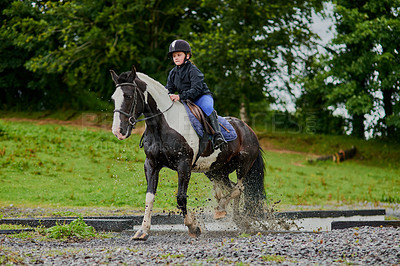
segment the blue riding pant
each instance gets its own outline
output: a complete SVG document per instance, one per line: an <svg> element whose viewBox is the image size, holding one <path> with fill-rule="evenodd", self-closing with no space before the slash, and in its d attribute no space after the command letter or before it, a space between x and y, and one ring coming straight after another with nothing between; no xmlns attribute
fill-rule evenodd
<svg viewBox="0 0 400 266"><path fill-rule="evenodd" d="M213 104L214 106L214 101L212 96L208 94L206 94L197 98L194 102L194 103L200 107L207 116L210 116L214 109Z"/></svg>

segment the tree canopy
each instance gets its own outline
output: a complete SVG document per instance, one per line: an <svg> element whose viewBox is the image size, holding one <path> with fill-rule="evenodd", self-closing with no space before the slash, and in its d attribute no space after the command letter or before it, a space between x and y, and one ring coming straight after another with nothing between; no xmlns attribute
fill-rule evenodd
<svg viewBox="0 0 400 266"><path fill-rule="evenodd" d="M122 71L129 70L134 63L142 71L159 78L163 77L168 64L165 49L179 30L185 11L193 1L126 1L122 0L108 1L73 1L8 1L2 13L3 23L1 30L2 56L2 71L11 72L9 79L14 75L16 66L24 73L32 75L41 81L21 78L20 83L10 87L9 83L2 83L7 95L7 99L2 99L3 104L15 103L23 105L14 95L19 94L19 98L31 101L30 92L35 89L40 97L36 99L43 108L52 108L64 105L74 108L91 108L92 104L86 100L95 101L99 99L108 99L112 88L108 70L112 68ZM11 64L9 61L21 54L25 57ZM29 82L27 90L22 89Z"/></svg>
<svg viewBox="0 0 400 266"><path fill-rule="evenodd" d="M258 1L245 0L225 1L209 1L203 1L202 6L207 7L212 11L205 25L205 30L193 33L193 40L196 52L196 61L207 74L208 80L218 97L223 100L218 102L220 111L227 113L238 112L237 107L243 105L248 109L250 103L269 100L273 101L271 92L272 88L271 83L282 72L279 63L283 61L289 75L301 59L300 47L314 48L314 44L311 40L314 35L310 30L312 11L319 11L323 8L321 1Z"/></svg>
<svg viewBox="0 0 400 266"><path fill-rule="evenodd" d="M94 99L108 97L112 88L108 72L111 67L124 72L133 64L140 70L165 83L166 74L171 67L166 55L169 43L178 38L187 39L193 46L195 61L202 69L216 96L222 98L229 95L229 104L220 104L225 113L236 113L238 104L263 100L268 93L268 82L278 71L276 60L280 57L286 61L289 69L297 59L293 51L303 45L309 45L311 33L307 26L313 8L320 9L320 1L275 1L271 2L246 0L234 1L185 0L181 1L146 1L142 0L130 1L123 0L77 1L12 1L8 0L2 3L1 45L3 81L2 88L7 90L2 99L3 104L13 103L23 106L22 102L31 102L31 108L53 108L64 105L76 108L85 107L86 102L81 102L83 98ZM19 83L13 83L11 79L18 79ZM19 72L22 78L17 78Z"/></svg>
<svg viewBox="0 0 400 266"><path fill-rule="evenodd" d="M315 49L315 35L310 28L313 13L323 12L323 1L311 0L279 0L269 1L247 0L184 0L178 1L146 0L101 0L97 1L79 0L59 1L5 0L0 3L1 12L0 39L0 105L2 109L25 110L76 109L100 109L101 103L108 102L113 89L109 68L120 72L129 70L133 64L141 71L164 83L168 72L173 66L167 56L168 46L175 39L186 39L192 46L194 63L201 69L216 99L216 108L222 115L249 116L256 105L265 107L280 100L273 91L282 90L292 93L289 81L304 63L306 67L300 78L303 89L302 96L297 99L297 121L302 124L309 120L312 112L318 122L314 127L314 132L342 134L346 121L333 115L333 110L344 106L351 118L348 124L352 129L355 136L364 137L366 115L382 108L387 115L376 124L374 134L393 137L399 134L400 122L398 54L399 48L399 0L362 0L358 1L338 0L334 2L334 19L337 33L327 51L327 56L318 55L307 59L305 51Z"/></svg>
<svg viewBox="0 0 400 266"><path fill-rule="evenodd" d="M337 34L330 44L328 56L317 60L311 66L309 75L304 79L306 95L319 95L323 103L323 108L331 107L335 108L343 106L351 116L350 125L354 136L363 138L366 130L366 116L383 110L386 116L380 119L373 129L373 134L394 138L399 135L400 124L399 99L400 88L399 80L400 76L399 51L400 22L399 18L400 6L400 0L362 0L358 1L338 0L335 3L334 17Z"/></svg>

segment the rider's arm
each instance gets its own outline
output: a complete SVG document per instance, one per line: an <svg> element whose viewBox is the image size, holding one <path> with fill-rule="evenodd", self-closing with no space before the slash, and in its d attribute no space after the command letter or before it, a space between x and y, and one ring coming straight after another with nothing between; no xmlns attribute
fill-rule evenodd
<svg viewBox="0 0 400 266"><path fill-rule="evenodd" d="M168 90L169 94L173 94L175 93L177 89L174 83L173 84L173 80L175 75L174 69L172 69L169 74L168 76L167 83L165 87Z"/></svg>
<svg viewBox="0 0 400 266"><path fill-rule="evenodd" d="M190 84L190 88L180 93L180 98L183 99L189 99L194 100L203 94L204 94L204 74L196 67L192 66L188 74L189 74Z"/></svg>

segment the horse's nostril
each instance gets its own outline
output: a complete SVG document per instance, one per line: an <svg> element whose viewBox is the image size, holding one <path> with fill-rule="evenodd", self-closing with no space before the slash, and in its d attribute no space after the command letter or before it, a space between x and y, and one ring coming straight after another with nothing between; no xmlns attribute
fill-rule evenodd
<svg viewBox="0 0 400 266"><path fill-rule="evenodd" d="M129 129L127 128L120 128L119 133L122 135L126 135Z"/></svg>

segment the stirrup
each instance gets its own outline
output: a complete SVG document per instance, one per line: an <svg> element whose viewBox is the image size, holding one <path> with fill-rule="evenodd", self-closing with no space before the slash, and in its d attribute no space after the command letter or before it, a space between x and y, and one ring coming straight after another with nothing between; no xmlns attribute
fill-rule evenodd
<svg viewBox="0 0 400 266"><path fill-rule="evenodd" d="M213 138L213 146L214 150L218 150L219 149L223 150L226 146L227 145L227 141L224 139L223 135L219 132L215 134Z"/></svg>

